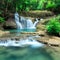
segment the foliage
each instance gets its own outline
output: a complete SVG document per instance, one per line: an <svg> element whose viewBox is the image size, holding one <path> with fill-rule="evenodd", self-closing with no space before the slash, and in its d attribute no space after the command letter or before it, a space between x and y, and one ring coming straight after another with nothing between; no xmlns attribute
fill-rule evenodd
<svg viewBox="0 0 60 60"><path fill-rule="evenodd" d="M60 30L60 25L59 21L54 18L50 20L46 26L47 32L50 34L55 34L53 35L59 34Z"/></svg>
<svg viewBox="0 0 60 60"><path fill-rule="evenodd" d="M60 0L0 0L0 16L4 18L8 17L6 16L10 14L8 13L13 13L17 11L19 12L23 11L36 10L49 10L53 11L57 12L55 11L60 12Z"/></svg>
<svg viewBox="0 0 60 60"><path fill-rule="evenodd" d="M0 17L0 23L1 23L5 21L3 17Z"/></svg>
<svg viewBox="0 0 60 60"><path fill-rule="evenodd" d="M56 10L59 14L60 12L60 0L57 0L55 1L56 5L55 12Z"/></svg>
<svg viewBox="0 0 60 60"><path fill-rule="evenodd" d="M56 16L55 19L59 21L60 23L60 14Z"/></svg>
<svg viewBox="0 0 60 60"><path fill-rule="evenodd" d="M55 9L56 5L55 2L49 1L48 2L46 6L46 9L50 10Z"/></svg>
<svg viewBox="0 0 60 60"><path fill-rule="evenodd" d="M40 10L44 9L44 7L46 0L42 0L40 1L39 2L37 8L38 9L42 9Z"/></svg>
<svg viewBox="0 0 60 60"><path fill-rule="evenodd" d="M4 11L2 12L12 12L19 11L23 11L36 10L42 10L46 9L50 10L54 9L58 10L60 7L60 0L0 0L0 9ZM56 9L57 6L58 9Z"/></svg>

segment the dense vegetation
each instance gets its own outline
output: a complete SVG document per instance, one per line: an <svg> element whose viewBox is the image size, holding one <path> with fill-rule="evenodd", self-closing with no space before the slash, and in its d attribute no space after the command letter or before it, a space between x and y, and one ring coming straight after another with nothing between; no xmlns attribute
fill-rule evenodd
<svg viewBox="0 0 60 60"><path fill-rule="evenodd" d="M0 0L0 9L5 11L6 13L9 9L9 11L13 11L14 13L15 10L19 11L17 10L21 11L25 11L26 9L26 11L31 10L39 10L37 9L41 10L39 9L46 10L44 9L52 10L57 9L55 8L59 9L60 7L59 8L60 5L60 0ZM0 12L1 12L1 11L0 10ZM57 7L58 7L58 8L57 8Z"/></svg>
<svg viewBox="0 0 60 60"><path fill-rule="evenodd" d="M10 12L23 11L36 10L49 10L57 12L60 12L60 0L0 0L0 17L4 18L2 17L7 18L8 17ZM57 8L57 9L56 10L56 8Z"/></svg>
<svg viewBox="0 0 60 60"><path fill-rule="evenodd" d="M51 19L46 26L47 32L52 35L59 35L60 31L60 15L56 17Z"/></svg>

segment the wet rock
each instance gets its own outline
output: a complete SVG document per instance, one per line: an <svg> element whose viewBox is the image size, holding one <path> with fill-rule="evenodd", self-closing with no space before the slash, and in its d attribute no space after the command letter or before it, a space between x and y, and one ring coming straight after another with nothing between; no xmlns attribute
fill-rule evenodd
<svg viewBox="0 0 60 60"><path fill-rule="evenodd" d="M52 46L59 47L59 44L49 44Z"/></svg>
<svg viewBox="0 0 60 60"><path fill-rule="evenodd" d="M19 40L19 38L15 38L15 40Z"/></svg>

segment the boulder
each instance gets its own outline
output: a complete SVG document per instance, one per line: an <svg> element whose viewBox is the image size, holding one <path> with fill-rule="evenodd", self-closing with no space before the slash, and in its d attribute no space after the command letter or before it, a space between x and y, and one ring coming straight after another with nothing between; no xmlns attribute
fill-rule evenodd
<svg viewBox="0 0 60 60"><path fill-rule="evenodd" d="M46 35L45 31L39 31L37 32L39 36L45 36Z"/></svg>
<svg viewBox="0 0 60 60"><path fill-rule="evenodd" d="M15 19L10 18L4 23L3 28L6 29L16 29L16 24L14 20Z"/></svg>

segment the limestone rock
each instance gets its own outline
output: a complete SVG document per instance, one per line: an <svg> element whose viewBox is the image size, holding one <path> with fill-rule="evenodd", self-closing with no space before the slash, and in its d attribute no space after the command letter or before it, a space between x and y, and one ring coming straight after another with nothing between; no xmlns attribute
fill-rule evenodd
<svg viewBox="0 0 60 60"><path fill-rule="evenodd" d="M38 31L38 35L43 36L45 36L46 32L45 34L45 31Z"/></svg>
<svg viewBox="0 0 60 60"><path fill-rule="evenodd" d="M48 42L48 44L56 46L60 46L60 38L55 36L55 37L50 38Z"/></svg>
<svg viewBox="0 0 60 60"><path fill-rule="evenodd" d="M8 31L4 31L0 30L0 37L6 34L7 34L11 33Z"/></svg>

